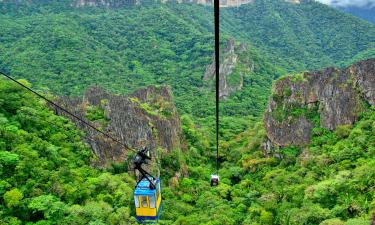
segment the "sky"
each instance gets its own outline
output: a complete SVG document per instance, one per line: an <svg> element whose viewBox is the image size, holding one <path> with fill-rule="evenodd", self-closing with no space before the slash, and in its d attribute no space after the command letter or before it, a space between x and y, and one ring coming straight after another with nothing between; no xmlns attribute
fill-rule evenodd
<svg viewBox="0 0 375 225"><path fill-rule="evenodd" d="M350 7L354 6L359 7L363 7L370 8L375 7L375 0L316 0L322 3L334 6L345 7Z"/></svg>

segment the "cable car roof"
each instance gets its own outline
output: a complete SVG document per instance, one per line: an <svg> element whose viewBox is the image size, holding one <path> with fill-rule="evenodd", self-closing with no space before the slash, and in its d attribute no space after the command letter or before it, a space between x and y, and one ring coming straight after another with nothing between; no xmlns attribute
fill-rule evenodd
<svg viewBox="0 0 375 225"><path fill-rule="evenodd" d="M141 181L140 181L136 187L135 192L134 190L134 195L153 195L155 193L158 187L158 184L160 181L161 180L157 179L155 184L156 188L155 190L150 189L150 182L145 178Z"/></svg>

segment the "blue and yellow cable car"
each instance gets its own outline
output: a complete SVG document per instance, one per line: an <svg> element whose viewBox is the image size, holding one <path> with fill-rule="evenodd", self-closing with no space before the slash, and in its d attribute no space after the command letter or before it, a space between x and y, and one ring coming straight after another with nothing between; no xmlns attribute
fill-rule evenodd
<svg viewBox="0 0 375 225"><path fill-rule="evenodd" d="M159 219L162 206L161 201L161 193L160 180L156 178L155 182L152 182L153 177L148 177L143 179L138 183L134 192L134 198L136 214L136 218L138 222L147 223L156 223ZM155 184L151 184L151 182Z"/></svg>
<svg viewBox="0 0 375 225"><path fill-rule="evenodd" d="M138 222L145 223L157 223L159 219L161 211L162 206L161 201L161 190L160 179L154 177L141 167L142 165L147 163L151 158L148 153L149 153L147 148L143 148L142 150L138 151L136 155L133 160L134 165L134 169L140 173L140 177L137 179L138 181L134 191L134 198L136 213L136 218Z"/></svg>

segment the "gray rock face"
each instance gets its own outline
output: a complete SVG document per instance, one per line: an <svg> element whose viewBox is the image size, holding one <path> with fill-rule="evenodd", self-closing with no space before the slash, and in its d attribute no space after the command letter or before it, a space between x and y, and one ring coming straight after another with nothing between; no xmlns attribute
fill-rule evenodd
<svg viewBox="0 0 375 225"><path fill-rule="evenodd" d="M166 87L160 87L151 86L137 91L132 94L124 96L118 96L110 94L101 88L97 87L89 88L82 99L61 98L60 102L76 114L117 139L131 148L137 149L143 146L147 146L155 157L156 148L161 147L169 151L180 148L180 143L181 131L179 118L175 107L173 103L171 91ZM87 141L91 146L98 159L97 165L104 166L111 162L119 162L125 159L130 151L114 141L97 132L73 118L69 118L87 133ZM69 117L62 112L57 113ZM101 111L103 116L94 116L99 115Z"/></svg>
<svg viewBox="0 0 375 225"><path fill-rule="evenodd" d="M220 59L220 70L219 68L220 73L219 75L220 79L219 83L219 87L220 93L219 91L220 98L225 99L233 93L237 91L242 90L243 86L244 75L245 71L240 71L239 74L234 75L234 71L240 60L238 55L242 52L247 50L244 44L240 44L237 48L234 39L230 38L227 42L226 46ZM205 81L214 80L216 71L215 66L215 57L213 57L213 63L208 66L207 67L203 78ZM245 69L249 70L249 71L254 69L252 64ZM232 77L238 75L240 79L232 79ZM231 79L236 81L230 82Z"/></svg>
<svg viewBox="0 0 375 225"><path fill-rule="evenodd" d="M354 65L348 69L348 73L353 74L353 81L356 86L358 86L360 91L362 95L371 105L375 105L375 84L374 86L375 78L375 62L374 64L375 59L371 59L373 60L366 61L358 64L359 65Z"/></svg>
<svg viewBox="0 0 375 225"><path fill-rule="evenodd" d="M270 99L265 113L264 120L267 135L273 146L304 145L308 144L311 138L312 130L314 123L320 123L320 126L332 130L341 125L353 124L364 109L366 102L371 105L375 105L375 59L371 59L354 64L345 70L340 70L333 68L329 68L321 71L306 73L292 77L286 77L277 81L273 88L273 93Z"/></svg>
<svg viewBox="0 0 375 225"><path fill-rule="evenodd" d="M72 2L72 6L78 7L91 6L100 6L116 8L119 7L126 5L135 5L140 3L140 0L117 0L113 1L105 0L76 0L73 4Z"/></svg>

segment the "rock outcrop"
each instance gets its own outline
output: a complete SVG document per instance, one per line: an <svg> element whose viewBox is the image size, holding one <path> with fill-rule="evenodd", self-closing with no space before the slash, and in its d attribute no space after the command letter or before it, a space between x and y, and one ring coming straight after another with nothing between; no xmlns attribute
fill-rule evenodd
<svg viewBox="0 0 375 225"><path fill-rule="evenodd" d="M123 96L113 95L98 87L92 87L88 89L84 95L83 99L74 98L61 98L59 102L72 111L80 117L91 123L99 129L104 131L131 148L139 148L146 145L154 155L158 146L168 151L180 148L180 141L181 131L179 118L173 102L171 91L165 86L160 87L150 86L137 91L129 95ZM121 162L128 156L129 150L107 137L99 133L66 114L63 112L59 111L57 113L62 114L70 119L86 132L87 141L91 146L98 159L97 165L104 166L112 162Z"/></svg>
<svg viewBox="0 0 375 225"><path fill-rule="evenodd" d="M247 47L243 44L236 45L234 39L230 38L227 42L225 49L221 55L220 62L220 74L219 91L220 98L224 99L233 93L242 89L243 87L244 77L245 73L250 72L254 70L254 66L250 59L245 59L240 57L241 53L245 52ZM215 80L215 57L213 57L213 63L207 66L203 79L206 81Z"/></svg>
<svg viewBox="0 0 375 225"><path fill-rule="evenodd" d="M319 125L330 130L335 130L338 125L349 125L354 123L367 104L375 105L375 59L370 59L355 64L346 69L341 70L334 68L328 68L322 71L313 72L300 74L295 76L289 76L281 79L276 82L273 87L273 93L269 100L264 119L265 126L268 138L273 146L280 147L291 145L295 145L302 146L308 144L311 138L313 128Z"/></svg>
<svg viewBox="0 0 375 225"><path fill-rule="evenodd" d="M110 7L114 8L121 7L125 5L136 5L140 3L140 0L118 0L114 1L102 0L76 0L72 5L76 7L93 6L99 6Z"/></svg>

